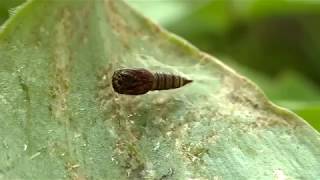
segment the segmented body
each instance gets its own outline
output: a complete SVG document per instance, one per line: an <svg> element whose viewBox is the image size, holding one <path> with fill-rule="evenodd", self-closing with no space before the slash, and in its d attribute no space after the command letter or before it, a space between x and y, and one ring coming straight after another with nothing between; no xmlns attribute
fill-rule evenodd
<svg viewBox="0 0 320 180"><path fill-rule="evenodd" d="M153 85L151 90L165 90L178 88L183 86L191 82L193 82L192 81L180 76L175 75L171 74L159 73L154 73L153 76L154 76Z"/></svg>
<svg viewBox="0 0 320 180"><path fill-rule="evenodd" d="M145 69L139 68L141 69L121 69L114 72L112 79L112 84L115 91L120 94L135 95L145 94L149 91L156 90L165 90L178 88L192 82L192 80L189 80L183 77L171 74L161 73L152 73Z"/></svg>

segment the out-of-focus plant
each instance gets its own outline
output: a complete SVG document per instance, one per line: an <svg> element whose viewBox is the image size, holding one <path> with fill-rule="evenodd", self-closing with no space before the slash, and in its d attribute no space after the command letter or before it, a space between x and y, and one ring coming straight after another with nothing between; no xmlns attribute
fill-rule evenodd
<svg viewBox="0 0 320 180"><path fill-rule="evenodd" d="M205 50L211 52L216 55L226 55L247 66L258 70L272 77L280 73L284 70L293 69L310 78L316 82L320 83L320 75L317 71L320 67L320 61L318 60L320 56L320 36L318 32L320 31L320 24L318 20L320 16L320 3L313 1L263 1L255 0L243 2L239 1L217 0L212 2L190 14L182 18L177 22L167 25L170 30L182 35Z"/></svg>
<svg viewBox="0 0 320 180"><path fill-rule="evenodd" d="M25 1L23 0L13 0L7 1L5 0L1 0L0 3L0 25L8 18L10 14L10 10L17 6L23 2Z"/></svg>
<svg viewBox="0 0 320 180"><path fill-rule="evenodd" d="M165 26L172 31L184 37L202 49L209 52L223 60L237 70L248 76L262 87L267 95L275 102L291 109L303 117L315 127L319 127L320 121L316 118L320 117L320 112L318 106L320 103L320 75L319 71L320 67L320 25L319 21L320 17L320 3L316 1L299 1L277 0L268 1L262 0L234 1L230 0L210 0L206 1L192 1L192 7L190 1L157 1L163 6L156 6L156 3L150 2L128 1L143 11L148 16L154 19ZM157 12L168 12L165 18L160 18L152 13L155 8ZM175 14L165 10L174 8L179 9Z"/></svg>

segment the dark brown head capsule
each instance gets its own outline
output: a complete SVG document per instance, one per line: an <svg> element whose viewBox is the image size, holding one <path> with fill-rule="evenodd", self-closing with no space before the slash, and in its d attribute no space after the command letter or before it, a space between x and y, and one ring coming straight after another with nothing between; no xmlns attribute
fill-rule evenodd
<svg viewBox="0 0 320 180"><path fill-rule="evenodd" d="M115 91L120 94L135 95L139 95L144 94L151 90L164 90L178 88L183 86L193 81L189 80L180 76L170 74L158 73L154 73L154 74L149 71L145 69L122 69L114 72L112 79L112 84Z"/></svg>

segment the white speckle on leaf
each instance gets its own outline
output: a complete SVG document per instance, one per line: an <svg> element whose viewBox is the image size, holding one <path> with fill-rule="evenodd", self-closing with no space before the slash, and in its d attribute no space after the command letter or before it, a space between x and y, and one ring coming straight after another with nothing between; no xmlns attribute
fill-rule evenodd
<svg viewBox="0 0 320 180"><path fill-rule="evenodd" d="M166 136L170 137L172 135L172 131L167 131L166 134Z"/></svg>
<svg viewBox="0 0 320 180"><path fill-rule="evenodd" d="M156 105L162 105L169 100L167 99L169 98L164 97L160 97L158 98L157 98L152 102Z"/></svg>
<svg viewBox="0 0 320 180"><path fill-rule="evenodd" d="M223 178L219 176L215 176L214 175L213 180L222 180Z"/></svg>
<svg viewBox="0 0 320 180"><path fill-rule="evenodd" d="M3 145L7 150L9 148L8 144L4 139L3 141Z"/></svg>
<svg viewBox="0 0 320 180"><path fill-rule="evenodd" d="M8 102L3 95L0 95L0 99L3 104L8 104Z"/></svg>
<svg viewBox="0 0 320 180"><path fill-rule="evenodd" d="M22 66L18 68L17 71L19 74L24 68L24 66Z"/></svg>
<svg viewBox="0 0 320 180"><path fill-rule="evenodd" d="M284 173L281 169L278 169L274 171L274 175L276 180L286 180L287 178Z"/></svg>
<svg viewBox="0 0 320 180"><path fill-rule="evenodd" d="M154 147L153 150L156 151L160 148L160 142L157 142Z"/></svg>
<svg viewBox="0 0 320 180"><path fill-rule="evenodd" d="M38 152L34 154L30 157L31 160L37 157L42 153L40 152Z"/></svg>
<svg viewBox="0 0 320 180"><path fill-rule="evenodd" d="M70 165L69 170L70 170L80 167L80 164L75 164L71 166Z"/></svg>
<svg viewBox="0 0 320 180"><path fill-rule="evenodd" d="M150 37L146 35L144 36L142 36L142 40L145 41L149 40Z"/></svg>
<svg viewBox="0 0 320 180"><path fill-rule="evenodd" d="M74 136L74 138L78 138L82 135L79 133L75 133Z"/></svg>
<svg viewBox="0 0 320 180"><path fill-rule="evenodd" d="M24 144L24 146L23 150L26 151L28 146L26 145L28 144Z"/></svg>
<svg viewBox="0 0 320 180"><path fill-rule="evenodd" d="M109 134L113 137L116 137L117 136L113 128L109 128L111 129L108 129Z"/></svg>
<svg viewBox="0 0 320 180"><path fill-rule="evenodd" d="M142 172L145 177L145 178L149 179L153 179L154 175L155 177L155 172L153 168L153 164L151 162L147 162L146 165L146 169Z"/></svg>

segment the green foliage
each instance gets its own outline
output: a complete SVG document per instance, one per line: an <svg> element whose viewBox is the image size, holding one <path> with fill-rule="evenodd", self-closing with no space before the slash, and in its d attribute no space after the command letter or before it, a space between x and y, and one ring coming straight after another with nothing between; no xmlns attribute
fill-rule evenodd
<svg viewBox="0 0 320 180"><path fill-rule="evenodd" d="M297 114L306 119L307 119L310 124L319 131L320 129L319 116L320 118L320 105L318 104L313 105L308 104L304 104L294 108L293 109Z"/></svg>
<svg viewBox="0 0 320 180"><path fill-rule="evenodd" d="M206 4L206 0L198 1L200 0L184 0L174 1L176 0L168 1L144 1L128 0L131 6L132 6L140 11L143 11L144 14L149 17L152 17L153 20L157 22L161 22L163 24L171 23L176 21L180 18L188 14L190 9L195 9L200 7L204 4Z"/></svg>
<svg viewBox="0 0 320 180"><path fill-rule="evenodd" d="M0 179L235 179L267 179L288 177L295 179L315 179L320 177L320 135L298 116L269 102L260 90L253 84L216 59L206 54L172 34L163 30L138 14L120 0L60 1L31 0L22 6L17 11L2 27L0 33L0 120ZM193 83L183 88L173 90L154 92L141 96L128 96L116 94L111 87L111 78L114 71L124 67L142 67L155 71L178 73L193 79Z"/></svg>
<svg viewBox="0 0 320 180"><path fill-rule="evenodd" d="M10 14L14 14L14 8L19 5L23 2L25 1L23 0L1 0L0 3L0 25L8 18Z"/></svg>
<svg viewBox="0 0 320 180"><path fill-rule="evenodd" d="M188 1L180 1L175 6L183 6L185 13L181 12L179 17L172 20L173 14L166 14L170 22L166 18L158 19L160 23L164 25L172 31L186 38L202 49L211 53L219 57L234 68L255 81L265 92L269 98L276 102L282 102L286 101L295 102L299 104L306 104L308 109L314 102L318 103L320 94L320 37L318 32L320 32L320 3L316 1L298 1L276 0L269 1L261 0L236 1L222 0L207 1L198 1L193 3L196 8L188 6ZM305 116L301 114L311 124L320 123L317 113L313 116ZM156 11L164 11L167 9L159 7ZM155 19L158 18L149 13L145 14ZM282 104L298 113L300 113L286 104ZM151 1L149 7L154 4ZM143 12L146 9L140 8ZM167 4L165 0L162 4Z"/></svg>

